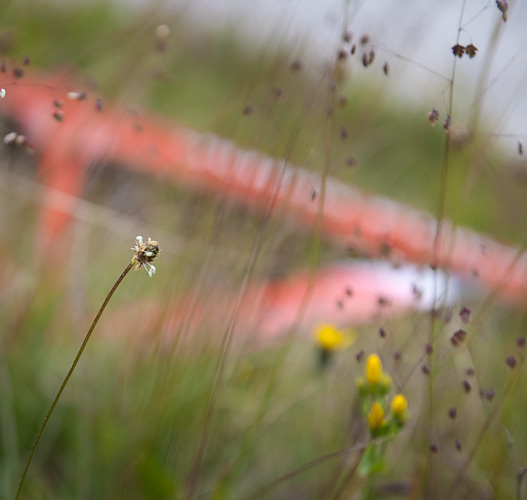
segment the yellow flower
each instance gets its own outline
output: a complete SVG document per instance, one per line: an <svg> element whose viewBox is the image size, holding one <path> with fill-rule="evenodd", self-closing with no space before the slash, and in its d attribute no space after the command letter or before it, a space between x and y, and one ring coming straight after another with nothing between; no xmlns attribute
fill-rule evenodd
<svg viewBox="0 0 527 500"><path fill-rule="evenodd" d="M375 386L380 382L382 374L382 364L379 357L375 354L371 354L368 358L366 366L366 379L370 386Z"/></svg>
<svg viewBox="0 0 527 500"><path fill-rule="evenodd" d="M387 390L389 390L392 384L392 380L390 376L384 373L382 373L380 381L381 386Z"/></svg>
<svg viewBox="0 0 527 500"><path fill-rule="evenodd" d="M332 325L322 324L317 327L314 333L315 334L315 338L318 344L322 349L330 351L337 350L343 350L350 346L355 341L356 335L352 330L346 331L339 330Z"/></svg>
<svg viewBox="0 0 527 500"><path fill-rule="evenodd" d="M401 394L397 394L392 400L391 407L393 414L396 418L404 418L407 408L407 401L405 397Z"/></svg>
<svg viewBox="0 0 527 500"><path fill-rule="evenodd" d="M381 405L376 401L372 406L370 412L368 416L368 422L371 434L374 434L381 429L384 423L384 411Z"/></svg>

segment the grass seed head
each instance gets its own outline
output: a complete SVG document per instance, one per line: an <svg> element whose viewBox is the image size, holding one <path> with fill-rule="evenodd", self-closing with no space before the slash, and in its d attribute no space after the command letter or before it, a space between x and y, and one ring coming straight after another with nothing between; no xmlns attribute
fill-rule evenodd
<svg viewBox="0 0 527 500"><path fill-rule="evenodd" d="M137 236L135 246L131 249L134 251L133 258L133 262L135 262L135 270L142 268L143 266L151 278L156 271L156 268L152 264L159 252L159 246L158 242L149 238L147 242L145 243L142 236Z"/></svg>

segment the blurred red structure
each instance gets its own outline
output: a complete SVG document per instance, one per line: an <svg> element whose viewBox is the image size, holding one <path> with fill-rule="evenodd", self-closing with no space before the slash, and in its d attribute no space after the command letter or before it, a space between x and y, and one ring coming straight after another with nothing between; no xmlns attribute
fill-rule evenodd
<svg viewBox="0 0 527 500"><path fill-rule="evenodd" d="M13 118L38 154L40 182L51 189L46 192L50 202L42 213L40 241L45 247L68 223L68 210L54 210L51 198L59 191L79 198L82 191L85 169L95 162L116 164L194 189L216 194L232 200L251 210L276 210L303 225L314 226L321 207L312 196L313 187L321 186L321 179L316 174L254 152L241 150L228 140L197 132L176 123L167 123L157 118L128 114L106 105L103 109L93 96L79 92L61 76L29 72L20 80L7 71L0 74L0 85L7 93L0 103L0 112ZM396 262L409 262L446 269L481 284L484 288L521 300L527 294L527 254L465 228L455 228L445 220L437 240L437 221L433 216L385 198L365 193L328 177L321 225L323 237L357 249L367 255L380 257L388 253ZM299 299L306 287L305 276L282 284L269 284L254 294L266 313L261 325L275 323L267 328L269 333L286 328L294 319L291 312L299 308ZM324 298L333 297L327 290L344 290L350 281L358 281L346 273L364 276L364 269L352 271L352 264L348 263L319 275L315 281L313 311L317 302L323 310ZM373 302L345 315L347 319L354 314L357 319L375 315L380 297L387 294L395 312L396 296L388 290L378 289L370 294ZM338 316L332 299L331 311L325 310L324 314ZM401 311L414 306L405 298ZM284 314L279 318L270 313L281 309ZM357 298L362 291L353 286Z"/></svg>

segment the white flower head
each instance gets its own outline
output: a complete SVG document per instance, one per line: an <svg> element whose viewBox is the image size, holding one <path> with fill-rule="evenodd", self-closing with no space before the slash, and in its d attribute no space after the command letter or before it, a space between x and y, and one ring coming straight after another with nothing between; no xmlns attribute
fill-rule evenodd
<svg viewBox="0 0 527 500"><path fill-rule="evenodd" d="M4 88L0 88L0 97L1 99L5 98L6 94L6 90Z"/></svg>
<svg viewBox="0 0 527 500"><path fill-rule="evenodd" d="M151 240L151 238L145 243L142 236L137 236L136 239L135 246L131 249L134 251L133 260L135 263L135 270L144 267L150 277L155 274L156 268L152 263L155 259L159 251L159 246L157 241Z"/></svg>

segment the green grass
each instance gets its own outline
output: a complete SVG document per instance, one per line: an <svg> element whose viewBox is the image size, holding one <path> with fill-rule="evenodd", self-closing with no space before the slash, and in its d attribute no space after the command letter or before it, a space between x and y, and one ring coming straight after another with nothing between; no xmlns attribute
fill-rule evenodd
<svg viewBox="0 0 527 500"><path fill-rule="evenodd" d="M513 451L518 467L525 463L525 370L520 364L512 371L505 363L506 356L524 357L515 340L525 332L525 314L494 301L468 304L473 313L465 345L455 350L448 339L461 325L456 307L451 323L437 320L432 371L434 404L432 420L427 417L429 378L421 369L430 332L430 316L417 314L359 328L357 342L321 372L312 338L285 338L265 347L235 343L224 359L218 354L231 317L221 304L209 303L205 316L194 325L192 342L184 342L192 310L180 301L195 290L199 299L240 292L258 236L263 234L252 280L281 276L310 265L319 242L322 263L346 256L348 250L330 245L274 217L267 223L234 205L140 176L120 173L116 167L97 170L86 187L85 198L126 214L142 228L159 230L162 251L152 280L142 271L130 275L114 297L44 433L21 498L48 499L186 499L200 441L207 436L193 498L229 499L268 498L335 498L340 487L344 498L359 498L367 489L367 479L356 473L347 485L346 477L361 453L353 447L368 440L367 421L360 415L356 381L365 368L354 357L360 350L379 353L395 387L408 397L411 420L387 447L386 468L377 478L378 498L434 498L446 498L449 486L458 481L455 498L525 498L516 494L516 470L510 459L505 428L515 440ZM26 53L35 67L53 69L70 65L98 82L98 91L127 107L149 110L280 158L290 150L290 161L321 173L327 146L333 150L329 173L344 181L436 213L445 137L441 125L429 127L426 106L403 109L382 96L384 83L358 86L352 77L337 87L349 102L334 109L334 133L330 144L325 143L327 80L288 67L296 55L264 50L244 53L231 33L195 34L181 16L166 17L162 10L128 14L105 2L80 3L67 8L46 2L12 2L0 11L0 34L11 33L13 43L2 46L0 55L19 62ZM56 253L39 264L34 252L39 200L2 186L0 211L10 219L3 233L0 308L0 498L13 499L20 473L41 422L101 301L130 257L134 233L126 236L119 222L79 223L57 242ZM485 135L478 135L466 149L452 153L446 203L446 217L517 244L523 244L525 219L520 209L526 187L500 168L504 157L485 148ZM153 30L160 21L170 24L173 32L165 53L155 51ZM2 151L0 163L14 170L31 167L33 158ZM471 465L459 480L454 478L472 452ZM222 383L214 390L219 363L224 367ZM288 92L285 100L275 99L275 86ZM350 154L358 160L357 168L345 166ZM206 410L212 398L214 411L206 424ZM377 334L380 324L389 332L385 340ZM486 399L488 389L496 391L492 402ZM349 132L347 140L340 137L341 126ZM471 384L470 394L463 389L464 379ZM303 465L321 461L302 473ZM367 71L356 60L356 71ZM167 332L179 341L167 342ZM254 113L242 114L248 104ZM506 389L510 376L518 378ZM456 419L447 414L455 406ZM476 375L465 373L471 365Z"/></svg>

